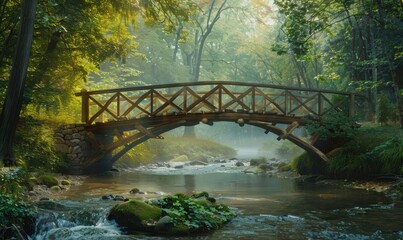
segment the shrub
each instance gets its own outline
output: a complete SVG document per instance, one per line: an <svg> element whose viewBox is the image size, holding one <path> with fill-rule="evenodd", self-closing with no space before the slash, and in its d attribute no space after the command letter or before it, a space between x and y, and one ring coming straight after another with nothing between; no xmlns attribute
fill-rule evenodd
<svg viewBox="0 0 403 240"><path fill-rule="evenodd" d="M34 218L36 213L32 210L31 206L27 203L14 197L4 193L0 193L0 229L2 229L3 233L9 228L13 225L17 225L17 226L22 228L29 233L33 230Z"/></svg>
<svg viewBox="0 0 403 240"><path fill-rule="evenodd" d="M373 149L370 153L373 158L377 158L381 161L382 167L382 173L387 174L392 174L403 175L403 140L396 138L391 138Z"/></svg>
<svg viewBox="0 0 403 240"><path fill-rule="evenodd" d="M164 214L169 216L172 220L177 233L202 232L217 229L234 218L236 216L236 212L224 205L216 205L207 200L200 200L200 198L194 199L183 194L177 194L172 196L168 196L160 199L156 202L154 204L163 209ZM197 195L198 197L208 195L208 193L202 193Z"/></svg>
<svg viewBox="0 0 403 240"><path fill-rule="evenodd" d="M319 135L323 139L341 138L345 138L350 139L356 134L356 130L358 126L354 117L349 117L344 114L346 113L334 111L327 114L320 119L320 121L309 119L307 120L307 124L306 128L311 135Z"/></svg>
<svg viewBox="0 0 403 240"><path fill-rule="evenodd" d="M398 120L398 117L397 106L391 102L385 94L380 94L378 97L377 106L378 104L377 120L381 125L385 125L386 124L390 121L394 122Z"/></svg>
<svg viewBox="0 0 403 240"><path fill-rule="evenodd" d="M307 152L304 152L304 153L297 157L292 160L291 164L291 168L298 173L302 175L313 174L324 174L325 172L326 163L321 159L318 157L311 154Z"/></svg>
<svg viewBox="0 0 403 240"><path fill-rule="evenodd" d="M43 121L37 120L30 117L25 117L19 121L21 121L17 130L15 149L17 158L24 161L28 170L41 171L60 171L67 166L67 162L54 148L53 129L47 126L47 124Z"/></svg>
<svg viewBox="0 0 403 240"><path fill-rule="evenodd" d="M20 196L25 189L24 185L26 184L27 174L22 168L18 167L14 168L1 168L0 173L0 192L11 195L11 196L16 197Z"/></svg>

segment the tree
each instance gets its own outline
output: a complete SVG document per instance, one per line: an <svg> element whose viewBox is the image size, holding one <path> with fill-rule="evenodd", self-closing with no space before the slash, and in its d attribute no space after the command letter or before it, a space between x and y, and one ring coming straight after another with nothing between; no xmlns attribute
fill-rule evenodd
<svg viewBox="0 0 403 240"><path fill-rule="evenodd" d="M29 62L29 58L33 37L33 29L36 10L37 0L21 0L21 15L20 13L21 20L17 43L15 50L15 55L11 71L10 78L7 90L6 97L0 118L0 160L7 166L15 165L15 161L13 151L13 143L15 136L17 125L22 104L22 100L24 89L24 84Z"/></svg>
<svg viewBox="0 0 403 240"><path fill-rule="evenodd" d="M403 72L403 57L401 40L403 36L403 6L400 1L392 0L363 1L349 0L338 0L304 1L304 5L300 0L275 0L285 19L282 30L288 49L283 49L284 45L279 44L273 48L279 52L289 51L296 55L297 59L321 59L323 65L315 78L319 80L338 79L343 80L339 86L347 87L353 85L362 90L366 90L367 97L371 104L369 108L373 117L378 92L388 90L393 92L395 102L401 113L401 124L403 128L403 115L402 98L400 92L403 82L398 73ZM319 56L312 53L315 48L319 48L324 54Z"/></svg>

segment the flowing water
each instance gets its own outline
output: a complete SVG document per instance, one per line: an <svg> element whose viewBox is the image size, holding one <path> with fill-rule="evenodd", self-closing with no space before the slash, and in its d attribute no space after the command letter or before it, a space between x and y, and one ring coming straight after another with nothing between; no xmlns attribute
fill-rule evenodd
<svg viewBox="0 0 403 240"><path fill-rule="evenodd" d="M182 169L164 168L147 169L143 168L137 170L90 177L85 180L83 185L73 187L61 196L57 202L65 206L61 209L43 212L38 222L37 230L33 239L167 239L161 237L143 234L126 234L113 223L106 220L106 216L110 207L118 202L110 200L101 200L101 195L118 194L130 198L149 198L181 192L188 193L207 191L221 203L227 204L240 210L240 215L221 229L207 235L183 237L177 239L338 239L403 239L403 201L388 199L383 194L362 190L358 190L325 185L298 182L292 179L286 179L265 175L250 175L239 172L239 168L218 164L214 164L204 167L186 167ZM137 188L148 193L132 195L128 192L133 188Z"/></svg>

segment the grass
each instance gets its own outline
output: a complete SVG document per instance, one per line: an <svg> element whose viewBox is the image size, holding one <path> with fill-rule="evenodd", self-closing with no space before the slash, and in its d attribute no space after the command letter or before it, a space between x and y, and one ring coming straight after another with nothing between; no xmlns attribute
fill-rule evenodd
<svg viewBox="0 0 403 240"><path fill-rule="evenodd" d="M398 175L403 175L403 132L396 126L379 126L364 124L357 132L357 133L346 145L342 147L332 156L323 169L313 167L314 160L309 155L304 154L292 161L292 168L301 174L320 174L334 178L357 179L369 179L376 176L389 174Z"/></svg>

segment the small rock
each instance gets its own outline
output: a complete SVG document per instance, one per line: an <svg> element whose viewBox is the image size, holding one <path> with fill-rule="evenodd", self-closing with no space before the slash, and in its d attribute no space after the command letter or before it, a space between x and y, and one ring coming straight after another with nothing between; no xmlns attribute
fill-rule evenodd
<svg viewBox="0 0 403 240"><path fill-rule="evenodd" d="M124 197L119 195L117 195L112 199L115 201L125 201L127 198Z"/></svg>
<svg viewBox="0 0 403 240"><path fill-rule="evenodd" d="M240 162L238 162L234 165L239 167L241 166L244 166L244 163Z"/></svg>
<svg viewBox="0 0 403 240"><path fill-rule="evenodd" d="M52 186L50 189L50 190L55 191L61 191L62 189L58 186Z"/></svg>
<svg viewBox="0 0 403 240"><path fill-rule="evenodd" d="M183 165L179 165L174 167L176 169L181 169L185 166Z"/></svg>
<svg viewBox="0 0 403 240"><path fill-rule="evenodd" d="M155 226L155 230L158 232L169 232L169 230L171 230L174 225L172 220L171 217L167 216L165 216L158 220Z"/></svg>
<svg viewBox="0 0 403 240"><path fill-rule="evenodd" d="M220 167L225 167L225 165L221 165Z"/></svg>
<svg viewBox="0 0 403 240"><path fill-rule="evenodd" d="M130 193L133 194L139 193L141 191L137 188L132 188L134 189L130 190Z"/></svg>
<svg viewBox="0 0 403 240"><path fill-rule="evenodd" d="M189 165L196 166L196 165L200 165L204 166L208 164L207 163L197 160L195 161L193 161L189 163Z"/></svg>
<svg viewBox="0 0 403 240"><path fill-rule="evenodd" d="M72 183L68 180L62 180L61 183L61 185L66 186L70 186L71 184Z"/></svg>

